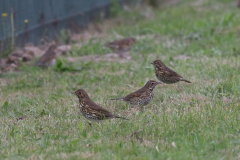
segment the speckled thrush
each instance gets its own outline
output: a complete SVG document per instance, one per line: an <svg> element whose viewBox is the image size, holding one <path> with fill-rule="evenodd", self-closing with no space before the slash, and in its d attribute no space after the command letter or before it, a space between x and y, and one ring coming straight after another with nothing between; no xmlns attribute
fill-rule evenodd
<svg viewBox="0 0 240 160"><path fill-rule="evenodd" d="M95 121L99 121L109 119L118 118L127 119L125 118L114 115L104 108L100 106L91 100L86 92L82 89L78 89L77 91L73 92L72 93L76 95L78 97L79 101L79 105L80 111L85 118L89 120Z"/></svg>
<svg viewBox="0 0 240 160"><path fill-rule="evenodd" d="M130 94L125 97L121 98L113 99L110 100L119 100L124 101L130 104L130 105L137 106L143 105L144 106L148 105L152 100L154 96L154 91L155 87L159 84L161 84L161 82L157 82L153 80L149 80L142 88Z"/></svg>
<svg viewBox="0 0 240 160"><path fill-rule="evenodd" d="M125 38L120 40L116 40L105 45L106 46L108 47L117 53L120 53L129 51L134 43L136 42L136 39L131 37L127 37L129 38Z"/></svg>
<svg viewBox="0 0 240 160"><path fill-rule="evenodd" d="M56 49L56 45L54 44L53 43L43 55L41 58L40 56L40 58L35 65L42 67L49 67L53 66L56 62L56 52L54 50Z"/></svg>
<svg viewBox="0 0 240 160"><path fill-rule="evenodd" d="M161 82L169 84L176 83L180 81L185 81L183 82L191 83L191 82L183 78L181 78L183 77L169 68L160 60L155 60L155 61L150 64L153 64L155 68L155 74L156 76Z"/></svg>

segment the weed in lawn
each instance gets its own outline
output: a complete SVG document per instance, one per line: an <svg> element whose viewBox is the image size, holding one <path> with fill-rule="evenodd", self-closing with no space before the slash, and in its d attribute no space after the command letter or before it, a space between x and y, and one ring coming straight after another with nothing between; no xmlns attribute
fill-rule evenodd
<svg viewBox="0 0 240 160"><path fill-rule="evenodd" d="M82 49L72 48L71 55L77 60L68 64L65 57L61 57L62 67L73 67L81 66L83 70L77 71L66 70L59 72L53 68L44 70L39 68L22 66L20 72L1 74L1 78L7 79L8 83L0 88L0 147L2 159L31 159L77 159L81 158L96 159L239 159L239 96L240 86L239 75L240 59L237 55L240 40L238 27L240 23L239 10L234 8L233 3L227 0L216 1L205 0L197 2L183 1L175 6L153 10L155 16L151 18L144 18L141 14L142 9L134 9L120 14L112 20L107 20L103 25L105 33L110 39L119 35L123 37L134 36L137 40L130 53L132 58L123 62L102 60L98 61L91 60L87 61L76 56L91 55L102 55L111 51L102 46L106 41L93 41L84 43ZM188 85L181 83L174 85L162 84L155 89L155 97L142 114L138 109L121 102L112 102L110 98L128 94L137 89L151 79L155 79L154 70L150 63L156 59L161 59L171 68L189 79L192 83ZM78 100L69 93L80 88L86 90L94 101L117 115L126 115L131 120L127 121L115 119L89 125L78 109ZM188 56L182 60L179 55ZM25 117L21 120L16 120L20 117ZM130 136L140 130L135 136Z"/></svg>

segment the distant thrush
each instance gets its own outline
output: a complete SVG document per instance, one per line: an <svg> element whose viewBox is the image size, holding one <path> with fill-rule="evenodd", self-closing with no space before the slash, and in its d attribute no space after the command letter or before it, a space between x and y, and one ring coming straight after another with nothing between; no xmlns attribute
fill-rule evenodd
<svg viewBox="0 0 240 160"><path fill-rule="evenodd" d="M108 47L117 53L119 53L126 52L130 50L132 46L136 41L134 38L130 37L126 38L120 40L116 40L105 45L106 46Z"/></svg>
<svg viewBox="0 0 240 160"><path fill-rule="evenodd" d="M188 83L192 83L191 82L183 78L181 78L183 77L169 68L160 60L155 60L155 61L150 64L153 64L155 68L155 72L156 76L161 82L169 84L176 83L180 81L184 81Z"/></svg>
<svg viewBox="0 0 240 160"><path fill-rule="evenodd" d="M119 100L124 101L130 104L130 105L137 106L143 105L144 106L148 105L152 100L154 96L154 91L155 87L159 84L161 84L161 82L157 82L153 80L149 80L142 88L130 94L125 97L121 98L113 99L110 100Z"/></svg>
<svg viewBox="0 0 240 160"><path fill-rule="evenodd" d="M44 54L37 62L36 65L38 66L45 67L49 67L53 66L56 62L56 52L54 50L56 49L56 45L54 44L52 44Z"/></svg>
<svg viewBox="0 0 240 160"><path fill-rule="evenodd" d="M114 115L104 108L98 105L91 100L86 92L82 89L79 89L75 92L70 92L77 96L79 100L79 105L80 111L85 118L89 120L95 121L99 121L107 119L118 118L127 119L125 118Z"/></svg>

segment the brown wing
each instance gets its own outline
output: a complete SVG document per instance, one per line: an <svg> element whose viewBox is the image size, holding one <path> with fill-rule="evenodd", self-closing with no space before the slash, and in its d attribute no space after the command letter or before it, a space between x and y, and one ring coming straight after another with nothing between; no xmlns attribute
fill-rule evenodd
<svg viewBox="0 0 240 160"><path fill-rule="evenodd" d="M134 42L133 43L132 38L124 38L126 39L116 40L115 41L108 43L110 44L104 45L106 46L117 52L122 51L126 51L130 49Z"/></svg>
<svg viewBox="0 0 240 160"><path fill-rule="evenodd" d="M131 44L132 40L130 39L132 38L125 38L120 40L116 40L114 41L109 43L109 45L118 45L123 46L121 45L126 46L132 45Z"/></svg>
<svg viewBox="0 0 240 160"><path fill-rule="evenodd" d="M118 49L123 50L131 49L129 48L132 46L127 45L120 45Z"/></svg>
<svg viewBox="0 0 240 160"><path fill-rule="evenodd" d="M164 70L165 74L166 74L170 77L181 77L181 75L180 75L174 71L167 67L166 66Z"/></svg>
<svg viewBox="0 0 240 160"><path fill-rule="evenodd" d="M37 64L47 62L55 58L55 56L53 55L49 56L44 56L39 59L37 63Z"/></svg>
<svg viewBox="0 0 240 160"><path fill-rule="evenodd" d="M146 88L142 88L130 94L123 98L123 100L128 101L129 101L133 98L135 97L139 97L145 94L146 94L145 89Z"/></svg>
<svg viewBox="0 0 240 160"><path fill-rule="evenodd" d="M39 64L47 62L53 60L56 56L55 52L53 51L48 51L50 50L46 51L46 53L38 60L36 64Z"/></svg>
<svg viewBox="0 0 240 160"><path fill-rule="evenodd" d="M89 102L88 102L87 106L91 108L91 109L96 111L103 116L107 118L109 117L113 117L114 115L110 112L104 108L96 104L95 102L91 101Z"/></svg>

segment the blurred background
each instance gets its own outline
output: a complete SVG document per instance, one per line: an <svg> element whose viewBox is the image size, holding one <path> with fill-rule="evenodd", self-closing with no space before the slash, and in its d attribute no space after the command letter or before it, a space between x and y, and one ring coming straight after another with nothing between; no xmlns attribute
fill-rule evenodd
<svg viewBox="0 0 240 160"><path fill-rule="evenodd" d="M52 42L59 44L70 44L74 38L74 34L78 34L88 29L90 22L94 31L101 32L99 24L104 23L103 20L107 18L113 18L120 14L133 9L133 8L145 6L143 13L145 18L149 18L153 15L152 8L158 8L179 3L181 0L93 0L89 1L85 0L62 0L58 1L50 0L34 0L36 1L28 0L21 1L9 0L1 0L0 3L0 58L1 60L0 65L3 69L8 62L11 63L17 61L16 59L11 56L7 59L4 59L11 53L17 49L25 46L30 47L38 45L44 52L50 42ZM20 53L16 53L12 55L17 55L23 59L23 61L29 61L31 59L31 54L37 57L43 54L41 53L37 53L37 48L29 50L31 51L30 55L28 54L23 55L26 50ZM65 52L71 50L65 46L61 48ZM151 8L146 8L147 5ZM133 14L134 18L137 15Z"/></svg>
<svg viewBox="0 0 240 160"><path fill-rule="evenodd" d="M58 1L46 0L38 0L34 1L30 0L19 1L11 0L1 0L0 5L0 10L2 15L0 19L0 31L1 51L2 51L11 45L22 46L27 42L31 42L35 44L51 39L59 34L59 31L63 29L68 29L74 32L79 32L83 29L87 29L89 21L102 19L107 17L115 11L111 10L110 12L110 6L116 4L121 6L122 0L93 0L89 1L85 0L62 0Z"/></svg>
<svg viewBox="0 0 240 160"><path fill-rule="evenodd" d="M52 38L56 38L62 29L77 33L81 32L84 29L88 28L88 23L91 21L97 21L102 20L105 18L116 16L117 12L121 9L123 9L123 5L130 4L146 4L152 7L158 7L164 4L171 4L181 1L179 0L130 0L126 1L122 0L93 0L89 1L85 0L59 0L61 1L37 0L33 1L29 0L20 1L10 0L1 0L0 5L0 10L1 14L0 21L0 51L8 49L15 46L22 46L29 42L36 44L42 43L46 41L52 40Z"/></svg>
<svg viewBox="0 0 240 160"><path fill-rule="evenodd" d="M0 66L5 71L16 70L12 68L19 66L21 62L28 62L34 60L34 58L43 55L51 43L58 43L57 54L59 56L70 52L74 54L86 55L96 50L101 54L111 51L101 46L108 42L117 39L132 36L137 37L141 35L152 33L161 34L168 34L167 31L174 36L183 36L183 38L188 38L199 39L202 33L200 25L190 20L190 23L194 24L191 28L187 28L188 25L185 21L181 13L188 12L189 15L197 11L196 15L200 16L202 11L210 10L211 13L206 12L209 18L218 12L217 10L224 6L227 9L240 7L240 1L235 0L231 1L226 0L222 0L218 2L198 0L194 1L184 0L93 0L89 1L83 0L62 0L58 1L54 0L37 0L33 1L29 0L20 1L10 0L0 0L0 60ZM227 13L216 26L210 19L210 23L204 22L211 31L212 34L217 27L227 27L231 26L235 17L235 13ZM167 14L171 8L179 8L179 17L176 19ZM146 20L151 21L157 21L150 27L145 25ZM160 17L169 18L172 22L168 21L161 23L164 19ZM122 28L119 30L125 30L124 33L116 32L117 28ZM86 48L82 41L91 43ZM183 6L189 5L188 9ZM198 30L195 26L200 27Z"/></svg>

